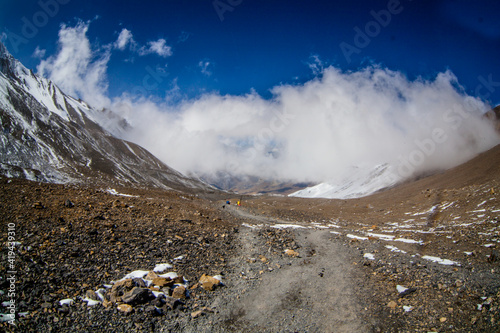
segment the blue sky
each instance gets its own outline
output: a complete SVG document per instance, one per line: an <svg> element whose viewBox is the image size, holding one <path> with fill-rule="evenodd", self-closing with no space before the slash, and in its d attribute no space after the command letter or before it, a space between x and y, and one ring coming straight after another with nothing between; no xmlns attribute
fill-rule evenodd
<svg viewBox="0 0 500 333"><path fill-rule="evenodd" d="M157 97L192 98L207 92L217 92L221 94L242 95L254 90L265 98L269 98L271 89L282 84L302 84L310 80L324 68L332 66L343 71L355 71L374 64L401 72L411 80L419 76L428 80L449 69L453 72L469 94L488 100L493 104L500 104L500 68L498 61L500 54L500 3L496 1L393 1L331 1L211 0L197 1L175 0L154 1L48 0L35 1L23 0L3 0L0 4L0 29L3 41L11 53L28 67L36 69L40 62L58 53L58 34L63 26L74 27L83 21L88 27L86 35L90 43L94 59L107 55L105 78L108 96L112 97L133 91ZM123 49L113 47L125 28L132 38ZM158 52L153 51L154 41Z"/></svg>

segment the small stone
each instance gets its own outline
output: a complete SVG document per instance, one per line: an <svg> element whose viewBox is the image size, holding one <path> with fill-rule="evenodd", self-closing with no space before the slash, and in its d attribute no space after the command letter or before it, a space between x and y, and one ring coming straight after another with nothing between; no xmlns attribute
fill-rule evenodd
<svg viewBox="0 0 500 333"><path fill-rule="evenodd" d="M133 311L133 307L131 305L127 304L121 304L116 308L121 312L127 314L131 313Z"/></svg>
<svg viewBox="0 0 500 333"><path fill-rule="evenodd" d="M203 315L205 313L201 310L199 310L191 313L191 317L194 319L199 317Z"/></svg>
<svg viewBox="0 0 500 333"><path fill-rule="evenodd" d="M259 257L261 261L261 262L266 263L268 260L265 256L261 255L259 255Z"/></svg>
<svg viewBox="0 0 500 333"><path fill-rule="evenodd" d="M186 288L183 286L177 286L173 291L172 293L172 297L178 299L185 299L186 297Z"/></svg>
<svg viewBox="0 0 500 333"><path fill-rule="evenodd" d="M399 293L399 297L403 298L404 297L412 293L417 291L417 288L406 288Z"/></svg>
<svg viewBox="0 0 500 333"><path fill-rule="evenodd" d="M111 306L113 303L111 301L105 300L102 302L103 307L107 308Z"/></svg>
<svg viewBox="0 0 500 333"><path fill-rule="evenodd" d="M112 292L120 290L128 290L134 287L134 284L132 279L125 279L127 280L122 280L115 283L112 288L111 290Z"/></svg>
<svg viewBox="0 0 500 333"><path fill-rule="evenodd" d="M214 290L215 287L221 284L220 280L217 279L211 276L209 276L205 274L203 274L199 281L202 285L205 290L210 291Z"/></svg>
<svg viewBox="0 0 500 333"><path fill-rule="evenodd" d="M32 208L38 209L42 209L45 208L41 202L35 202L34 204L33 202Z"/></svg>
<svg viewBox="0 0 500 333"><path fill-rule="evenodd" d="M440 320L441 323L443 323L447 321L447 318L445 317L441 317Z"/></svg>
<svg viewBox="0 0 500 333"><path fill-rule="evenodd" d="M154 279L153 278L152 282L154 286L158 286L161 288L166 286L170 287L173 286L174 282L173 280L161 277L158 277Z"/></svg>
<svg viewBox="0 0 500 333"><path fill-rule="evenodd" d="M74 206L74 204L68 199L67 199L64 204L65 207L69 208L73 208Z"/></svg>
<svg viewBox="0 0 500 333"><path fill-rule="evenodd" d="M144 278L145 280L149 280L152 281L156 278L158 278L158 276L154 271L150 271Z"/></svg>
<svg viewBox="0 0 500 333"><path fill-rule="evenodd" d="M210 313L214 313L214 310L208 307L203 307L201 310L207 313L207 312Z"/></svg>
<svg viewBox="0 0 500 333"><path fill-rule="evenodd" d="M143 288L138 287L134 287L132 290L124 294L122 298L123 302L124 302L128 304L143 304L154 298L154 296L151 290Z"/></svg>
<svg viewBox="0 0 500 333"><path fill-rule="evenodd" d="M390 301L387 305L389 308L394 309L397 307L397 303L394 301Z"/></svg>
<svg viewBox="0 0 500 333"><path fill-rule="evenodd" d="M89 299L96 301L100 301L100 299L97 295L95 291L91 290L87 290L86 293L86 297Z"/></svg>
<svg viewBox="0 0 500 333"><path fill-rule="evenodd" d="M286 254L291 257L299 257L299 253L296 251L290 249L286 249L288 250L285 250L285 254Z"/></svg>
<svg viewBox="0 0 500 333"><path fill-rule="evenodd" d="M207 307L202 308L202 309L191 313L191 317L194 319L199 317L205 314L206 313L211 313L215 312L211 309Z"/></svg>
<svg viewBox="0 0 500 333"><path fill-rule="evenodd" d="M141 278L135 278L134 277L133 282L136 287L145 288L146 288L146 285L143 279Z"/></svg>

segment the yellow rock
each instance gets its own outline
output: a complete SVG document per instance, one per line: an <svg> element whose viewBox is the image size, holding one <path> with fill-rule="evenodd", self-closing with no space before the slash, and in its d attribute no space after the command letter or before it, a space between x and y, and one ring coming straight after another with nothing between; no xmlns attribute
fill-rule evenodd
<svg viewBox="0 0 500 333"><path fill-rule="evenodd" d="M285 252L288 256L293 257L298 257L299 255L299 253L293 250L289 249L285 250Z"/></svg>
<svg viewBox="0 0 500 333"><path fill-rule="evenodd" d="M204 289L208 291L212 291L216 285L217 286L220 285L221 281L211 276L209 276L205 274L203 274L199 281L199 282L203 287Z"/></svg>
<svg viewBox="0 0 500 333"><path fill-rule="evenodd" d="M126 314L131 313L133 311L133 307L131 305L125 304L121 304L117 307L118 311L122 312Z"/></svg>
<svg viewBox="0 0 500 333"><path fill-rule="evenodd" d="M186 288L183 286L178 286L173 290L172 297L174 298L181 299L185 299L186 297Z"/></svg>
<svg viewBox="0 0 500 333"><path fill-rule="evenodd" d="M158 278L158 275L153 271L149 271L147 275L146 275L144 279L147 280L151 280L151 281L155 279L156 278Z"/></svg>

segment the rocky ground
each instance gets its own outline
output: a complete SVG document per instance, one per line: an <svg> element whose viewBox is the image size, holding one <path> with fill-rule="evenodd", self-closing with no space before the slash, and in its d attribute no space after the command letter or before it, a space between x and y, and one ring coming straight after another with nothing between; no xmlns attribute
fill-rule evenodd
<svg viewBox="0 0 500 333"><path fill-rule="evenodd" d="M2 178L0 182L0 215L2 219L0 281L3 321L1 330L19 332L301 332L497 332L500 318L500 261L497 250L500 239L500 186L495 179L464 186L435 187L436 179L400 192L390 192L355 200L310 200L272 196L238 197L191 195L174 192L81 187L74 185L57 185ZM16 315L15 326L10 324L10 308ZM241 208L233 204L243 198Z"/></svg>

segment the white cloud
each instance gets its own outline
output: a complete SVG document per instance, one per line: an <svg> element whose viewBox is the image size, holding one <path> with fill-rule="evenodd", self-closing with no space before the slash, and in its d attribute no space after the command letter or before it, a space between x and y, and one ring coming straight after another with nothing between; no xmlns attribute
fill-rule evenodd
<svg viewBox="0 0 500 333"><path fill-rule="evenodd" d="M130 30L124 28L120 33L117 40L114 45L118 49L123 51L125 49L128 44L130 44L134 45L135 41L133 40L133 36Z"/></svg>
<svg viewBox="0 0 500 333"><path fill-rule="evenodd" d="M113 43L114 48L118 49L122 51L126 49L127 46L130 46L130 50L137 53L141 56L143 56L151 54L155 54L162 57L168 57L172 55L172 50L171 46L167 45L165 39L159 39L155 41L149 41L146 45L139 47L137 42L134 40L133 35L131 31L125 28L123 28L114 44Z"/></svg>
<svg viewBox="0 0 500 333"><path fill-rule="evenodd" d="M109 100L106 95L108 87L106 73L110 55L109 49L95 54L91 49L90 43L86 35L90 23L80 22L74 27L69 27L63 24L59 32L59 37L58 44L59 48L57 54L41 61L37 68L39 74L52 80L64 91L70 95L81 98L93 105L98 107L102 107L109 104Z"/></svg>
<svg viewBox="0 0 500 333"><path fill-rule="evenodd" d="M208 68L212 66L212 64L207 60L203 60L198 63L198 67L200 67L201 71L202 74L207 76L211 76L212 75L212 71Z"/></svg>
<svg viewBox="0 0 500 333"><path fill-rule="evenodd" d="M309 69L310 68L314 75L317 75L321 73L324 69L324 64L322 60L320 59L318 55L311 55L310 58L311 62L309 64L308 62Z"/></svg>
<svg viewBox="0 0 500 333"><path fill-rule="evenodd" d="M415 156L414 152L419 150L425 159L414 168L416 173L452 167L499 143L498 135L480 116L489 107L478 99L465 95L457 87L458 83L451 72L440 73L434 80L409 80L401 73L375 67L355 72L344 72L328 66L321 76L302 85L284 85L273 88L274 97L267 101L254 92L244 96L223 96L216 94L207 94L195 100L186 100L175 107L145 101L135 104L122 114L133 127L127 138L144 146L168 164L183 172L195 172L199 174L230 173L300 181L322 181L340 178L355 167L388 163L396 168ZM440 133L437 143L435 131ZM428 141L433 141L431 150Z"/></svg>
<svg viewBox="0 0 500 333"><path fill-rule="evenodd" d="M172 55L172 49L170 46L166 45L166 40L164 39L160 39L156 41L152 41L148 42L148 47L143 46L138 51L140 55L156 54L162 57L168 57Z"/></svg>
<svg viewBox="0 0 500 333"><path fill-rule="evenodd" d="M32 57L37 58L41 58L45 57L46 51L45 49L41 49L37 46L33 54L32 53Z"/></svg>

